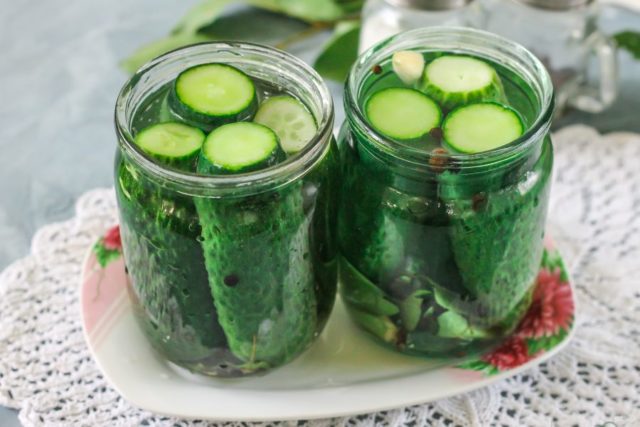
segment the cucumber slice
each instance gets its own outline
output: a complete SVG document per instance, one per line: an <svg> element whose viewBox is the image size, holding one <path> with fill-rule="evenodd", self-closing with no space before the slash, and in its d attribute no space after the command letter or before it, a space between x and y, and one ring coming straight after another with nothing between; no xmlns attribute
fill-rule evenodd
<svg viewBox="0 0 640 427"><path fill-rule="evenodd" d="M205 139L205 134L199 129L184 124L172 122L153 125L144 129L137 134L134 141L143 151L163 163L169 165L183 169L191 169Z"/></svg>
<svg viewBox="0 0 640 427"><path fill-rule="evenodd" d="M461 107L451 112L444 121L443 128L443 136L447 145L458 152L470 154L488 151L501 147L513 141L522 135L524 131L524 125L519 115L515 110L500 104L490 102L488 103L479 103Z"/></svg>
<svg viewBox="0 0 640 427"><path fill-rule="evenodd" d="M277 135L267 127L253 122L239 122L221 126L209 134L204 143L198 165L198 172L206 174L222 174L246 172L262 169L274 165L285 158L285 154L280 147Z"/></svg>
<svg viewBox="0 0 640 427"><path fill-rule="evenodd" d="M183 71L176 79L173 89L169 95L169 106L176 114L187 122L207 130L227 123L248 120L254 115L257 104L257 97L254 83L247 74L229 65L213 63L196 66Z"/></svg>
<svg viewBox="0 0 640 427"><path fill-rule="evenodd" d="M283 150L288 154L294 154L300 151L315 135L317 131L317 126L314 118L302 102L292 96L284 95L270 98L260 106L255 116L254 121L270 128L278 135Z"/></svg>
<svg viewBox="0 0 640 427"><path fill-rule="evenodd" d="M420 138L435 127L439 126L442 115L440 108L433 100L417 90L408 88L387 88L374 93L366 103L365 112L370 123L376 130L389 137L400 140L408 140Z"/></svg>
<svg viewBox="0 0 640 427"><path fill-rule="evenodd" d="M425 69L421 90L440 104L443 108L450 110L464 104L485 101L505 102L506 99L500 78L494 68L482 60L468 56L452 55L446 55L438 58L429 63Z"/></svg>

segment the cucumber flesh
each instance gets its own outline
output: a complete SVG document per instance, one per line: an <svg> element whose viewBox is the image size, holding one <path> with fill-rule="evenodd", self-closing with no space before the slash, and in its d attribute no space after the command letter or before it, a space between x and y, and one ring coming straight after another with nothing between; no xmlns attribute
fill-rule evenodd
<svg viewBox="0 0 640 427"><path fill-rule="evenodd" d="M440 104L443 108L450 110L459 106L476 102L488 101L505 102L504 92L500 78L494 68L482 60L468 56L454 55L446 55L435 59L426 66L421 87L422 91Z"/></svg>
<svg viewBox="0 0 640 427"><path fill-rule="evenodd" d="M367 102L365 108L365 113L371 125L377 130L386 136L399 140L410 140L420 138L434 128L440 125L442 114L440 109L434 101L424 94L414 89L406 88L387 88L374 93Z"/></svg>
<svg viewBox="0 0 640 427"><path fill-rule="evenodd" d="M508 107L495 103L478 103L458 108L450 113L445 120L443 126L443 136L447 145L456 151L470 154L483 152L495 149L510 143L522 135L524 131L523 122L516 111Z"/></svg>
<svg viewBox="0 0 640 427"><path fill-rule="evenodd" d="M284 153L280 147L277 135L267 127L253 122L239 122L221 126L209 134L204 143L198 165L198 172L208 174L224 174L254 171L274 165L284 158Z"/></svg>
<svg viewBox="0 0 640 427"><path fill-rule="evenodd" d="M272 129L278 136L283 150L288 154L294 154L300 151L317 134L317 126L314 118L302 102L292 96L284 95L270 98L259 107L254 119L255 122L266 126Z"/></svg>
<svg viewBox="0 0 640 427"><path fill-rule="evenodd" d="M144 152L165 164L172 165L185 165L189 163L193 164L193 161L199 152L205 139L205 135L200 129L179 123L171 122L153 125L144 129L137 134L134 141Z"/></svg>
<svg viewBox="0 0 640 427"><path fill-rule="evenodd" d="M173 89L169 95L169 105L175 114L189 123L201 127L207 131L223 124L251 119L257 106L257 96L254 83L248 75L236 68L223 64L213 63L195 66L184 71L176 78Z"/></svg>

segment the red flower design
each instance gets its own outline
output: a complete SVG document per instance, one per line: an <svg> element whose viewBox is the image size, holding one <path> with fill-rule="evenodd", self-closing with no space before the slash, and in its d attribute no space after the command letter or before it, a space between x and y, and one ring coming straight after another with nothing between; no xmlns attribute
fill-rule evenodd
<svg viewBox="0 0 640 427"><path fill-rule="evenodd" d="M515 336L508 339L499 347L492 352L483 356L482 360L490 364L499 370L502 371L517 367L531 360L533 357L529 356L527 343L523 338Z"/></svg>
<svg viewBox="0 0 640 427"><path fill-rule="evenodd" d="M120 250L122 246L121 240L120 229L117 225L108 230L105 234L103 238L103 244L106 249L111 250Z"/></svg>
<svg viewBox="0 0 640 427"><path fill-rule="evenodd" d="M530 308L518 327L518 335L529 338L538 338L556 335L562 329L569 329L574 313L574 304L569 283L562 281L560 268L553 271L541 269L537 279L537 284L533 296L533 300Z"/></svg>

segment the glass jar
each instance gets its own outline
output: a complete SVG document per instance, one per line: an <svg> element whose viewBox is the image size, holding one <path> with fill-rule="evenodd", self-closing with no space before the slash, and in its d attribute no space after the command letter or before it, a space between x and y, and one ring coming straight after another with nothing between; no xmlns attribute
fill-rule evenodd
<svg viewBox="0 0 640 427"><path fill-rule="evenodd" d="M470 26L475 27L479 25L480 11L476 0L367 0L363 7L359 49L361 53L380 41L403 31L430 26Z"/></svg>
<svg viewBox="0 0 640 427"><path fill-rule="evenodd" d="M116 108L118 147L115 164L115 181L130 296L138 322L154 348L169 361L193 372L215 376L239 376L275 368L291 360L308 348L324 327L334 302L337 276L335 230L335 205L338 164L332 132L334 116L332 98L319 75L299 59L278 50L253 44L220 42L202 44L173 51L152 61L139 70L125 85L118 98ZM261 97L265 87L294 95L308 106L318 125L317 134L300 152L277 165L259 171L234 175L202 176L165 167L154 161L133 143L136 133L151 123L144 116L164 101L155 95L167 88L181 71L195 65L214 62L231 65L252 76Z"/></svg>
<svg viewBox="0 0 640 427"><path fill-rule="evenodd" d="M560 113L565 106L571 106L581 110L593 113L599 113L612 104L616 97L618 79L616 45L614 41L597 29L598 5L595 0L480 0L483 18L482 28L511 39L521 44L538 56L548 69L556 91L556 112ZM597 70L597 77L589 74Z"/></svg>
<svg viewBox="0 0 640 427"><path fill-rule="evenodd" d="M486 351L495 346L511 333L530 304L534 283L543 253L543 234L549 194L553 156L549 130L553 113L553 92L550 77L540 61L520 45L489 33L472 29L435 27L415 30L392 37L364 53L354 64L346 84L345 105L347 119L342 128L338 143L343 164L342 185L338 224L341 294L354 321L378 341L396 350L413 355L450 360ZM468 155L444 153L442 149L427 151L393 141L376 131L365 118L363 106L375 87L392 87L394 82L381 80L392 74L389 59L398 50L412 50L436 57L444 52L473 55L495 65L512 107L520 113L528 130L514 142L492 151Z"/></svg>

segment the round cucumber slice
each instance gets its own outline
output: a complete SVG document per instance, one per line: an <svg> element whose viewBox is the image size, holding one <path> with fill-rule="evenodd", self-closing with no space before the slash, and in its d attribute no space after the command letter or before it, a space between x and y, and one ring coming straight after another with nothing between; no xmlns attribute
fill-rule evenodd
<svg viewBox="0 0 640 427"><path fill-rule="evenodd" d="M414 89L406 88L387 88L374 93L365 104L365 113L371 125L377 130L386 136L399 140L407 140L416 139L421 137L440 124L442 114L440 109L436 103L424 94Z"/></svg>
<svg viewBox="0 0 640 427"><path fill-rule="evenodd" d="M500 78L494 68L482 60L468 56L454 55L446 55L435 59L426 66L421 88L423 92L438 102L443 108L450 110L460 105L484 101L505 102L504 92Z"/></svg>
<svg viewBox="0 0 640 427"><path fill-rule="evenodd" d="M221 126L209 134L204 143L198 166L198 172L206 174L223 174L247 172L262 169L273 165L284 159L285 155L280 147L277 135L270 129L260 124L249 122L239 122Z"/></svg>
<svg viewBox="0 0 640 427"><path fill-rule="evenodd" d="M234 67L224 64L213 63L196 66L185 70L176 78L173 89L170 93L169 106L175 113L189 123L208 129L232 122L247 120L254 115L257 104L257 97L254 83L248 75Z"/></svg>
<svg viewBox="0 0 640 427"><path fill-rule="evenodd" d="M193 161L199 152L205 139L205 134L199 129L184 124L173 122L167 122L153 125L144 129L137 134L134 141L142 150L151 156L166 164L176 166L182 166L193 165Z"/></svg>
<svg viewBox="0 0 640 427"><path fill-rule="evenodd" d="M307 143L314 137L317 131L317 126L314 118L302 102L292 96L284 95L270 98L259 107L254 119L255 122L266 126L273 130L278 136L283 150L288 154L294 154L302 150Z"/></svg>
<svg viewBox="0 0 640 427"><path fill-rule="evenodd" d="M523 122L516 111L508 107L495 103L481 103L460 107L449 114L443 123L443 136L446 144L456 151L469 154L484 152L498 148L512 142L523 134L524 130Z"/></svg>

